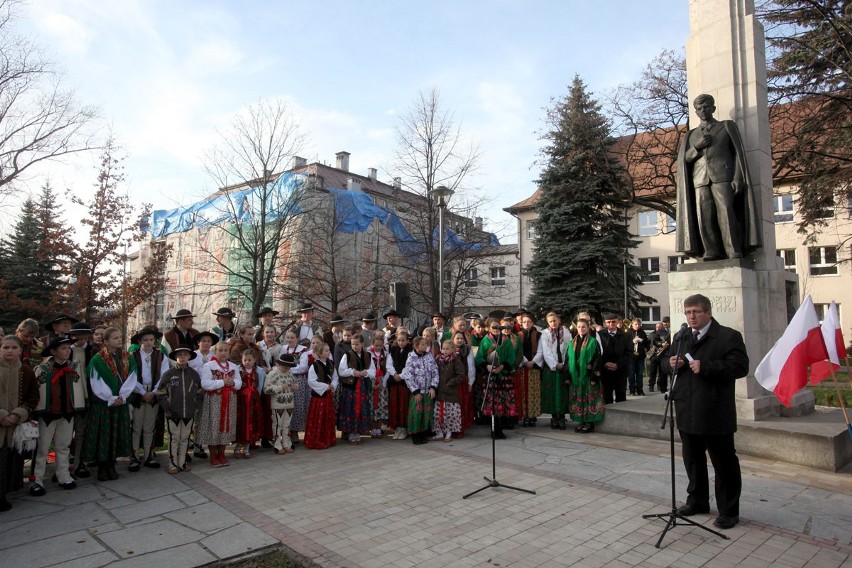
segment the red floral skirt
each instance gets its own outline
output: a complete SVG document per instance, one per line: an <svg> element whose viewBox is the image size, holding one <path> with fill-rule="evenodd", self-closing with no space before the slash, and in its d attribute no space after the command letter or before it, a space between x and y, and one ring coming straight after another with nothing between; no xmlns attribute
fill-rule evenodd
<svg viewBox="0 0 852 568"><path fill-rule="evenodd" d="M311 395L304 438L304 447L310 449L326 449L336 444L336 429L335 424L336 420L334 408L334 398L329 392L324 396Z"/></svg>

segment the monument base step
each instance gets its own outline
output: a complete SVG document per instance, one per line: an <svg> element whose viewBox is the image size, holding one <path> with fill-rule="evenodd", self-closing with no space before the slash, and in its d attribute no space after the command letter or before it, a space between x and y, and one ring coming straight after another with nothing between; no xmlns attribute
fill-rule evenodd
<svg viewBox="0 0 852 568"><path fill-rule="evenodd" d="M735 441L738 453L829 471L836 472L852 462L852 442L841 410L817 406L813 413L794 417L770 417L759 421L739 420ZM665 407L665 401L662 395L657 393L607 406L604 421L595 427L596 432L668 440L668 426L661 430L661 422Z"/></svg>

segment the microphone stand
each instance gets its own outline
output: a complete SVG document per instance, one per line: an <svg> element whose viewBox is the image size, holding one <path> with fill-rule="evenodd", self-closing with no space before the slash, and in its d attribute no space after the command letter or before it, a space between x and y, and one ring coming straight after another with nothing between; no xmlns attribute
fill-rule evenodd
<svg viewBox="0 0 852 568"><path fill-rule="evenodd" d="M498 488L502 487L513 490L536 495L535 491L507 485L500 483L496 478L496 437L495 433L496 429L495 424L496 417L492 407L491 422L492 460L492 478L485 476L486 485L474 491L463 496L463 500L489 488ZM488 373L486 381L486 385L480 412L484 412L484 408L487 400L489 389L492 389L492 380L497 375L493 371ZM500 366L499 355L495 349L496 365L492 364L492 369L496 366Z"/></svg>
<svg viewBox="0 0 852 568"><path fill-rule="evenodd" d="M665 429L667 420L669 424L670 448L671 494L671 511L667 513L647 514L642 516L643 519L662 519L667 522L654 547L660 548L663 540L668 531L678 525L678 519L683 524L693 525L728 541L729 537L721 533L678 513L675 476L674 405L674 389L679 373L679 364L682 360L683 350L687 342L684 341L688 328L681 330L677 345L675 365L673 369L671 384L666 395L666 406L661 425L661 429Z"/></svg>

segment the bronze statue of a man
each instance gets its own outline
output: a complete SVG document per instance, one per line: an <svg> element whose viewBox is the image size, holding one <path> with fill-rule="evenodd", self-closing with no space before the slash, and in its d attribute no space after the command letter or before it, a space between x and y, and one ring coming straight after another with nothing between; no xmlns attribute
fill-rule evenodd
<svg viewBox="0 0 852 568"><path fill-rule="evenodd" d="M677 235L676 250L692 257L699 257L706 261L740 258L761 246L761 230L753 187L751 183L743 145L736 122L730 120L718 121L712 117L716 109L713 97L703 93L694 100L694 107L701 122L699 126L688 131L680 146L677 164Z"/></svg>

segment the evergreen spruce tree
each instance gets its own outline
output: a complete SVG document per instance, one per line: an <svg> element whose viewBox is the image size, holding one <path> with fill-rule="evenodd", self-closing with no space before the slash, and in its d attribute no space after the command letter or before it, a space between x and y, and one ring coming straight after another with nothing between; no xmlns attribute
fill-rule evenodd
<svg viewBox="0 0 852 568"><path fill-rule="evenodd" d="M27 316L35 291L33 285L33 259L37 256L39 240L39 228L35 213L35 203L29 197L23 204L12 234L2 244L2 251L0 251L0 261L3 267L2 276L2 301L0 301L0 321L5 329L15 326Z"/></svg>
<svg viewBox="0 0 852 568"><path fill-rule="evenodd" d="M546 165L538 180L539 196L535 206L539 216L535 224L536 235L533 257L526 270L532 281L529 309L541 315L553 309L567 318L584 309L599 313L609 311L622 313L624 301L623 257L640 243L630 235L625 218L630 196L626 174L613 151L609 123L601 113L598 103L590 97L582 80L576 76L566 96L556 101L546 117L550 130L541 137L548 142L541 152ZM630 311L637 312L639 303L651 303L653 299L638 292L637 287L641 284L638 268L628 264L628 294Z"/></svg>
<svg viewBox="0 0 852 568"><path fill-rule="evenodd" d="M71 236L71 231L61 217L62 208L55 193L48 180L43 186L35 204L35 214L38 225L39 237L38 251L33 259L32 273L38 289L34 296L50 315L54 313L68 313L70 303L67 278L71 273L70 265L74 257L74 246Z"/></svg>

